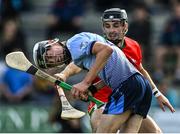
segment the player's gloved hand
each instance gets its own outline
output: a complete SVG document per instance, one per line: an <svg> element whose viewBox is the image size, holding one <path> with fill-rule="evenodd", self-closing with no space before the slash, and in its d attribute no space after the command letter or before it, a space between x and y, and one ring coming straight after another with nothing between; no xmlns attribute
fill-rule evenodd
<svg viewBox="0 0 180 134"><path fill-rule="evenodd" d="M66 75L62 73L57 73L53 75L57 78L57 79L62 81L66 81L67 79Z"/></svg>
<svg viewBox="0 0 180 134"><path fill-rule="evenodd" d="M159 104L162 110L165 111L164 105L165 106L167 106L170 110L172 113L176 111L175 110L171 104L170 103L168 99L162 94L160 95L157 97L156 97Z"/></svg>

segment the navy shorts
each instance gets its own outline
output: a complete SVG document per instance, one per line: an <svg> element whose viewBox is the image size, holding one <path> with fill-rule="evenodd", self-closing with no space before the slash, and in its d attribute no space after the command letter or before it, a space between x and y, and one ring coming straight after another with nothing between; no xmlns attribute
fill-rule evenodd
<svg viewBox="0 0 180 134"><path fill-rule="evenodd" d="M134 114L137 114L143 116L143 118L146 118L147 115L151 104L152 96L152 90L150 85L147 79L146 79L142 76L139 74L137 73L133 75L132 76L122 83L118 89L114 89L111 95L110 95L108 103L107 103L105 108L103 114L120 114L130 109L132 110Z"/></svg>

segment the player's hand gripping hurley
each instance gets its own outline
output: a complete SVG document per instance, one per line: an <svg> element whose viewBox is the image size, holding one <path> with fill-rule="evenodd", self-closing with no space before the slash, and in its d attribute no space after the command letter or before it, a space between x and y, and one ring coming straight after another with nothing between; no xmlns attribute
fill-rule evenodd
<svg viewBox="0 0 180 134"><path fill-rule="evenodd" d="M6 57L6 61L7 65L11 67L28 73L42 78L47 80L58 85L64 89L67 90L71 90L72 88L72 86L64 82L59 80L52 76L51 76L43 71L34 66L26 57L23 52L17 51L18 52L13 52L8 54ZM96 103L97 107L100 107L105 104L104 103L89 95L88 98L88 100L93 102Z"/></svg>

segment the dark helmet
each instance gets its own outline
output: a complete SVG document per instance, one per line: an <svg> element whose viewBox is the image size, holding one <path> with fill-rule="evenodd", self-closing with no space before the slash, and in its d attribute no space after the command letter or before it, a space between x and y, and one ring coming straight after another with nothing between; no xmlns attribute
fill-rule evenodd
<svg viewBox="0 0 180 134"><path fill-rule="evenodd" d="M125 20L127 23L128 19L127 14L125 10L124 9L116 8L112 8L105 10L103 13L102 17L102 21L111 21L116 20L120 21Z"/></svg>
<svg viewBox="0 0 180 134"><path fill-rule="evenodd" d="M52 40L47 40L38 42L34 45L33 52L33 58L36 66L38 66L38 67L46 69L47 68L53 67L56 66L51 63L48 63L46 60L46 55L47 57L46 53L49 48L50 50L50 48L52 45L57 43L63 47L64 51L63 55L64 59L61 60L63 61L58 64L61 65L64 63L66 64L68 61L68 64L71 59L71 55L70 57L69 51L67 51L66 46L62 43L64 42L59 42L59 40L60 39L56 38Z"/></svg>

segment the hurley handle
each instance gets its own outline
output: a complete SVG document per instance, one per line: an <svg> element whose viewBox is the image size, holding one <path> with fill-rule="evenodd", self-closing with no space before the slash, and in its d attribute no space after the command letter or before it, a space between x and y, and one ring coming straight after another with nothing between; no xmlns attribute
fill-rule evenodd
<svg viewBox="0 0 180 134"><path fill-rule="evenodd" d="M71 90L72 88L72 86L62 81L58 80L55 82L55 83L61 87L66 90ZM98 108L104 105L105 104L101 101L97 99L92 96L88 95L88 100L94 102L97 106Z"/></svg>

